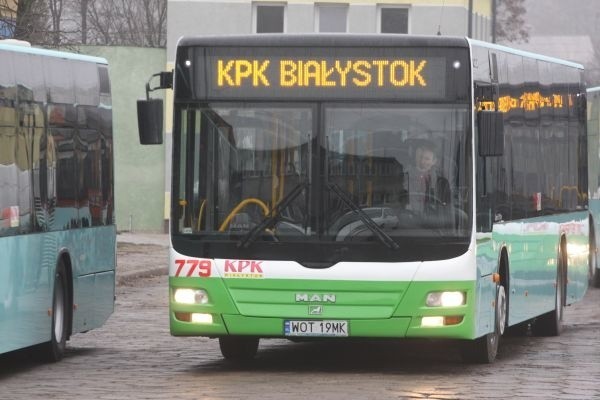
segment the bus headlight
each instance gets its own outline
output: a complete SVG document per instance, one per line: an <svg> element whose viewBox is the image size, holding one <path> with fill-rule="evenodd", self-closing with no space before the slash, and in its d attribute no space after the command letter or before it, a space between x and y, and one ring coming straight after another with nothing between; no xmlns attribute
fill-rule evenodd
<svg viewBox="0 0 600 400"><path fill-rule="evenodd" d="M174 301L181 304L207 304L209 300L208 295L206 291L201 289L177 288L174 293Z"/></svg>
<svg viewBox="0 0 600 400"><path fill-rule="evenodd" d="M460 306L465 304L465 299L466 297L464 292L456 291L446 291L442 292L432 292L427 295L426 305L430 307L455 307Z"/></svg>

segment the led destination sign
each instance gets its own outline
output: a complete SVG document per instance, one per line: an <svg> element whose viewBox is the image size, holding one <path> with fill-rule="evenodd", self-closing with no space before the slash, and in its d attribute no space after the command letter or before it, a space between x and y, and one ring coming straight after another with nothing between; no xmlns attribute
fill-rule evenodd
<svg viewBox="0 0 600 400"><path fill-rule="evenodd" d="M454 75L467 76L466 68L456 56L451 59L444 55L419 54L415 51L405 52L400 49L389 49L375 52L368 48L353 48L347 51L332 49L277 49L276 54L267 54L276 51L260 49L253 52L246 48L241 51L220 48L208 50L195 70L197 75L196 86L198 95L210 98L263 99L273 98L282 99L312 98L317 99L341 99L350 98L438 100L448 97L447 83L453 87Z"/></svg>
<svg viewBox="0 0 600 400"><path fill-rule="evenodd" d="M325 88L342 87L368 87L372 86L383 87L391 86L396 88L409 87L427 87L427 81L425 75L428 60L401 59L391 60L324 60L280 59L278 65L271 65L271 60L236 59L230 60L217 59L217 84L218 88L235 87L242 87L250 84L254 87L321 87Z"/></svg>

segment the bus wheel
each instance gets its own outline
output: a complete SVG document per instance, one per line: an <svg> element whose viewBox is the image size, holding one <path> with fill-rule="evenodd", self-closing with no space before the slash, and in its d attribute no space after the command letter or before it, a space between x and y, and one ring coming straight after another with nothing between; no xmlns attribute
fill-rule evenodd
<svg viewBox="0 0 600 400"><path fill-rule="evenodd" d="M259 338L247 336L227 336L219 338L219 344L222 355L225 359L235 361L245 361L252 360L255 356L257 352L259 343Z"/></svg>
<svg viewBox="0 0 600 400"><path fill-rule="evenodd" d="M51 340L43 345L42 352L42 356L46 361L53 362L59 361L63 358L66 346L67 332L67 312L68 308L67 283L67 276L63 263L59 262L56 269L54 277L54 283L51 330Z"/></svg>
<svg viewBox="0 0 600 400"><path fill-rule="evenodd" d="M590 279L590 283L593 287L600 288L600 270L598 266L597 254L597 250L595 238L595 234L593 230L590 236L589 257Z"/></svg>
<svg viewBox="0 0 600 400"><path fill-rule="evenodd" d="M500 339L505 330L506 322L507 308L506 293L503 285L497 285L495 307L495 326L494 331L472 341L465 341L461 350L462 357L464 361L476 363L492 363L496 358L499 346Z"/></svg>
<svg viewBox="0 0 600 400"><path fill-rule="evenodd" d="M536 318L532 326L532 333L537 336L557 336L561 333L563 325L563 319L565 299L565 280L564 257L561 256L557 273L555 293L555 306L553 310Z"/></svg>

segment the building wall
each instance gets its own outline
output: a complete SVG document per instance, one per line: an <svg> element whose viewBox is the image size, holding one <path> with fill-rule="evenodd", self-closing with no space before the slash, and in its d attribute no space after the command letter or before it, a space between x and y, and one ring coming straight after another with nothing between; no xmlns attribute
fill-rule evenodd
<svg viewBox="0 0 600 400"><path fill-rule="evenodd" d="M168 0L167 42L167 59L172 62L175 57L175 49L178 39L185 35L236 34L250 34L255 32L254 15L254 5L272 3L285 5L284 29L286 33L300 33L315 32L316 10L315 4L331 3L348 5L347 33L377 33L379 29L380 8L391 6L409 7L409 34L422 34L435 35L440 31L443 35L466 36L468 32L469 11L469 0L414 0L410 1L388 0L353 0L339 1L323 0L317 1L301 0L278 1L274 0ZM491 41L491 26L492 0L472 0L472 38Z"/></svg>
<svg viewBox="0 0 600 400"><path fill-rule="evenodd" d="M136 100L145 98L145 85L151 75L165 69L166 61L165 49L125 47L85 46L80 49L81 53L107 58L109 65L109 74L111 81L113 117L113 128L115 151L115 212L118 231L162 232L164 227L165 146L140 146L137 125ZM162 91L158 91L151 97L162 97Z"/></svg>

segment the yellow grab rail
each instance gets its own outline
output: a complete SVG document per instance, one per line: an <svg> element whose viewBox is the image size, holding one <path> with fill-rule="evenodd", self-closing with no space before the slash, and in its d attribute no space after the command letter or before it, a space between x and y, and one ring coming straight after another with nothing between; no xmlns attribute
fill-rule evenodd
<svg viewBox="0 0 600 400"><path fill-rule="evenodd" d="M221 225L218 231L222 232L226 229L235 215L248 204L252 204L251 203L259 205L263 211L265 216L269 214L269 210L267 206L264 202L259 199L253 198L249 198L240 202L230 213Z"/></svg>

